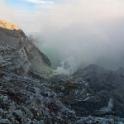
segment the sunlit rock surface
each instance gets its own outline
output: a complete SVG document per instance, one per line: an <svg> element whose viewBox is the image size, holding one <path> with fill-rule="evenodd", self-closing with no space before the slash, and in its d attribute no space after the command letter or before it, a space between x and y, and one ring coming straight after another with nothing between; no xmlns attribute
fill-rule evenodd
<svg viewBox="0 0 124 124"><path fill-rule="evenodd" d="M19 30L19 28L16 24L9 22L5 20L0 20L0 27L5 29L12 30Z"/></svg>

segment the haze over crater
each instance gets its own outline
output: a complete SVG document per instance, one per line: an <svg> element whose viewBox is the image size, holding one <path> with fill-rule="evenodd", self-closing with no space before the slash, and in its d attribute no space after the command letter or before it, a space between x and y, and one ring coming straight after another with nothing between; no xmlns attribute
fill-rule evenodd
<svg viewBox="0 0 124 124"><path fill-rule="evenodd" d="M124 43L123 39L124 39L123 31L124 27L123 21L124 15L124 1L120 0L93 0L95 1L89 0L85 1L85 0L67 0L63 1L55 1L51 4L44 5L39 4L35 5L37 6L35 10L30 10L32 9L27 10L15 7L14 8L3 1L1 5L2 5L1 10L5 10L1 12L2 17L7 18L15 22L23 28L28 34L32 34L37 40L36 44L37 44L39 48L45 52L51 58L52 62L59 65L63 65L63 63L68 63L71 68L72 66L74 70L82 64L87 64L96 63L100 65L104 66L108 68L117 68L123 65L124 58L123 54L124 50L123 49Z"/></svg>

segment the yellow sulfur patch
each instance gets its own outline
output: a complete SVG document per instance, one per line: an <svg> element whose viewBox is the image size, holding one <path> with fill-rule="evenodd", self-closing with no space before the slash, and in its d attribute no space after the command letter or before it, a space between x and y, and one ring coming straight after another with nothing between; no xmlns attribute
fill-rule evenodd
<svg viewBox="0 0 124 124"><path fill-rule="evenodd" d="M0 20L0 27L3 28L11 30L19 30L18 26L12 23L5 20Z"/></svg>

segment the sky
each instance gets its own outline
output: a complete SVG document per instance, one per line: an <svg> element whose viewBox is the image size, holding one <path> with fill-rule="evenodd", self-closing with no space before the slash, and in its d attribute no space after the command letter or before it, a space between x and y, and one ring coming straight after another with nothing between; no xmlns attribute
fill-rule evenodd
<svg viewBox="0 0 124 124"><path fill-rule="evenodd" d="M61 62L61 64L65 63L69 63L71 68L76 69L79 65L83 64L91 64L96 63L110 68L114 68L124 66L124 54L123 56L124 50L124 20L124 0L0 0L0 18L6 19L15 23L28 34L32 34L36 39L36 43L39 48L46 53L53 62L57 60Z"/></svg>
<svg viewBox="0 0 124 124"><path fill-rule="evenodd" d="M6 0L6 4L7 3L12 6L17 8L24 9L30 11L36 11L34 10L38 9L39 6L45 6L49 5L54 4L54 0Z"/></svg>

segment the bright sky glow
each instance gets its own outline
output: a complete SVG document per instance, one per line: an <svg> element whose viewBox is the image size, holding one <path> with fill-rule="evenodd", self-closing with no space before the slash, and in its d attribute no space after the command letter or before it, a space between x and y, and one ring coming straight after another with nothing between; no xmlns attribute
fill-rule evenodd
<svg viewBox="0 0 124 124"><path fill-rule="evenodd" d="M12 6L13 7L15 7L21 9L25 9L30 11L35 10L40 7L44 7L48 6L53 5L55 1L53 0L6 0L8 4Z"/></svg>

